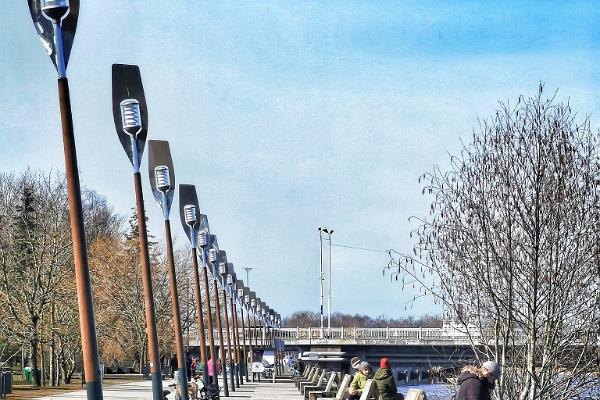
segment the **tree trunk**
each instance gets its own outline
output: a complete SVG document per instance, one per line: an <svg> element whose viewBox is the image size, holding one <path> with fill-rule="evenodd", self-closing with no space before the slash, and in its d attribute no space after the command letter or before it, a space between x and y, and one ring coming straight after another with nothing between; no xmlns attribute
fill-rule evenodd
<svg viewBox="0 0 600 400"><path fill-rule="evenodd" d="M32 319L32 334L30 342L31 343L32 351L31 363L32 367L33 381L34 386L41 387L41 377L39 372L38 355L38 319L35 315Z"/></svg>

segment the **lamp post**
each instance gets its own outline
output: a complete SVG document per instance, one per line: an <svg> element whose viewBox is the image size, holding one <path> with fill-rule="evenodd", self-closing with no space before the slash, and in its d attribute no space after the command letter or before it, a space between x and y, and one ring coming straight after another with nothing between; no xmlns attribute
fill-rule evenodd
<svg viewBox="0 0 600 400"><path fill-rule="evenodd" d="M235 301L234 301L237 294L236 287L237 276L235 272L233 264L229 262L228 268L228 272L226 281L227 291L229 295L229 304L231 316L231 326L234 349L233 349L235 381L238 388L240 387L240 383L243 384L243 379L239 372L240 357L239 350L239 338L237 324L237 313L234 306Z"/></svg>
<svg viewBox="0 0 600 400"><path fill-rule="evenodd" d="M189 395L187 390L187 372L185 366L186 360L183 342L183 335L181 327L181 318L174 260L172 238L170 222L170 212L175 190L175 179L174 170L168 141L150 140L149 144L148 167L150 183L154 196L163 213L168 266L170 287L170 292L172 312L172 319L175 341L175 346L178 364L178 384L181 389L183 400L189 400Z"/></svg>
<svg viewBox="0 0 600 400"><path fill-rule="evenodd" d="M319 337L323 340L324 321L323 302L324 295L323 282L324 281L323 274L323 235L322 237L323 228L319 227L318 229L319 233L320 249L320 273L319 277L320 283L320 332Z"/></svg>
<svg viewBox="0 0 600 400"><path fill-rule="evenodd" d="M335 230L332 229L328 230L327 228L323 228L323 232L327 234L328 236L327 240L329 241L329 272L328 279L329 283L328 294L328 337L331 333L331 325L332 303L332 245L331 236Z"/></svg>
<svg viewBox="0 0 600 400"><path fill-rule="evenodd" d="M205 214L200 214L200 228L198 236L198 247L201 253L202 265L202 275L204 291L204 299L207 306L207 317L208 339L210 352L210 356L212 360L213 370L213 383L218 386L218 375L216 371L217 359L217 354L215 346L212 315L211 310L210 289L208 277L208 262L211 258L210 255L214 248L218 249L217 239L215 235L211 235L208 222L208 218ZM228 390L224 390L227 397L228 395ZM220 320L218 320L219 324L219 331L220 329Z"/></svg>
<svg viewBox="0 0 600 400"><path fill-rule="evenodd" d="M244 303L247 313L248 338L249 345L249 349L250 357L249 356L250 365L252 365L254 359L254 355L252 347L253 346L252 341L253 334L252 333L252 326L250 322L251 304L252 304L253 292L251 292L249 288L245 288L244 293ZM254 383L254 374L252 374L252 380Z"/></svg>
<svg viewBox="0 0 600 400"><path fill-rule="evenodd" d="M209 254L209 260L211 261L213 282L213 296L215 307L215 311L217 322L219 341L220 357L223 364L222 372L224 393L226 397L229 397L229 390L225 365L225 351L224 342L219 295L219 291L217 285L220 269L220 265L224 261L226 265L226 252L218 249L218 245L216 241L216 236L213 241L211 237L212 247L211 251ZM213 372L216 377L216 362L213 358Z"/></svg>
<svg viewBox="0 0 600 400"><path fill-rule="evenodd" d="M250 309L252 312L253 321L252 326L252 330L254 334L255 343L255 347L259 349L258 339L258 335L256 329L256 307L257 305L256 294L253 290L250 293ZM250 321L249 324L250 326Z"/></svg>
<svg viewBox="0 0 600 400"><path fill-rule="evenodd" d="M148 120L146 103L139 68L131 65L114 64L112 68L113 112L113 117L118 137L133 167L137 218L141 265L141 271L144 293L146 328L148 340L148 353L153 395L153 400L162 400L163 392L161 370L153 293L146 224L146 218L141 180L140 165L147 134Z"/></svg>
<svg viewBox="0 0 600 400"><path fill-rule="evenodd" d="M81 335L87 399L103 399L102 390L92 293L84 226L80 185L70 99L70 94L66 71L75 35L79 11L79 0L27 0L30 12L36 30L56 69L58 76L58 90L65 164L65 170L69 207L69 215L72 239Z"/></svg>
<svg viewBox="0 0 600 400"><path fill-rule="evenodd" d="M230 333L230 327L228 314L227 299L226 291L227 279L227 275L231 264L226 261L227 260L226 255L219 261L219 272L223 298L223 312L225 324L227 341L227 360L229 364L230 368L231 390L234 391L236 390L235 386L235 382L234 363L232 353L232 337ZM222 250L221 252L226 253Z"/></svg>
<svg viewBox="0 0 600 400"><path fill-rule="evenodd" d="M249 272L255 268L251 267L244 267L245 272L246 270L246 274L247 280L246 282L249 286Z"/></svg>
<svg viewBox="0 0 600 400"><path fill-rule="evenodd" d="M197 312L196 313L198 328L200 356L203 367L203 381L205 386L209 385L208 366L205 332L199 274L199 268L197 258L198 236L200 225L200 219L198 216L199 208L196 190L194 185L179 184L179 202L180 216L183 227L191 245L192 267L194 275L194 292ZM210 315L210 307L208 304L208 310ZM203 255L203 265L204 263L204 253ZM213 329L211 324L210 330Z"/></svg>
<svg viewBox="0 0 600 400"><path fill-rule="evenodd" d="M236 283L237 299L240 306L240 317L242 325L242 336L241 351L242 349L241 362L242 374L245 375L246 383L248 380L248 367L247 369L248 358L246 350L246 331L244 317L244 313L245 293L246 289L243 281L238 279Z"/></svg>

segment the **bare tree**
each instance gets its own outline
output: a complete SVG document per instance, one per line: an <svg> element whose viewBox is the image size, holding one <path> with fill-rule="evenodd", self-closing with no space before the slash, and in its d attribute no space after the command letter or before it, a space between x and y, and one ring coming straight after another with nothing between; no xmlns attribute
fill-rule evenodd
<svg viewBox="0 0 600 400"><path fill-rule="evenodd" d="M479 357L498 360L506 369L494 396L503 399L573 399L597 383L600 331L600 175L598 133L592 131L587 117L578 122L569 104L560 103L553 97L546 99L541 85L534 98L520 97L514 107L504 103L491 118L481 122L469 145L464 145L460 154L451 157L449 170L443 172L439 167L419 178L424 184L423 193L432 197L429 218L416 218L418 226L410 235L418 240L411 255L391 251L389 268L404 287L417 282L424 295L432 294L449 308L457 318L464 332L469 334Z"/></svg>

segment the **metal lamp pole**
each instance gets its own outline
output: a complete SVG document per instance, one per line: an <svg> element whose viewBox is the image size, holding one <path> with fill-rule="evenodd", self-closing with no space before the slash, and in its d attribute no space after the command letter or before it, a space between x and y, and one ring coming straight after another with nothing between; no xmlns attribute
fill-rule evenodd
<svg viewBox="0 0 600 400"><path fill-rule="evenodd" d="M215 343L211 310L210 294L208 276L208 264L207 259L211 258L206 252L211 252L213 247L218 247L216 236L210 234L208 219L206 215L200 213L200 229L198 237L198 248L201 254L202 266L203 284L205 296L204 299L207 306L207 316L208 339L210 352L210 356L213 362L213 383L218 386L218 375L216 372L217 358L217 353L215 347ZM225 393L228 397L228 392L226 389Z"/></svg>
<svg viewBox="0 0 600 400"><path fill-rule="evenodd" d="M249 272L255 268L251 267L244 267L244 269L246 272L246 277L247 279L246 284L249 285Z"/></svg>
<svg viewBox="0 0 600 400"><path fill-rule="evenodd" d="M93 303L83 217L80 182L79 177L68 81L66 71L75 34L79 10L79 0L27 0L34 25L57 70L58 76L58 89L61 120L70 221L78 302L80 326L87 399L103 399Z"/></svg>
<svg viewBox="0 0 600 400"><path fill-rule="evenodd" d="M227 276L229 268L231 264L226 262L219 262L219 273L221 277L221 283L223 299L223 308L226 331L227 341L227 349L228 347L227 355L230 368L231 390L234 391L236 390L235 384L235 380L234 363L232 351L232 337L230 333L230 327L228 314L227 299L226 287L227 283Z"/></svg>
<svg viewBox="0 0 600 400"><path fill-rule="evenodd" d="M241 364L240 362L241 369L240 373L244 375L247 383L248 379L248 372L247 363L248 359L246 349L246 333L244 317L244 305L245 295L244 291L245 289L244 284L242 280L237 280L236 284L237 294L237 300L240 306L240 317L242 325L242 331L241 340L242 338L241 349L242 353L241 358ZM236 305L236 313L237 311L237 303Z"/></svg>
<svg viewBox="0 0 600 400"><path fill-rule="evenodd" d="M329 274L328 279L329 283L328 294L328 336L331 335L331 325L332 303L332 245L331 236L335 230L327 230L326 228L322 230L328 235L329 247Z"/></svg>
<svg viewBox="0 0 600 400"><path fill-rule="evenodd" d="M235 382L237 387L240 388L239 359L240 361L239 350L239 345L237 325L237 314L234 307L234 298L236 294L235 287L235 283L237 279L232 262L228 266L228 272L226 281L228 296L229 294L229 304L231 316L231 326L233 345L233 354L234 362L233 371L235 375ZM226 293L224 293L226 300L227 298ZM241 383L243 384L243 379Z"/></svg>
<svg viewBox="0 0 600 400"><path fill-rule="evenodd" d="M251 307L252 301L251 302L252 292L247 287L244 291L244 304L246 308L247 314L247 320L249 345L249 349L250 357L249 356L250 367L254 361L254 355L252 347L253 346L252 341L252 326L250 322ZM252 374L252 380L254 383L254 374Z"/></svg>
<svg viewBox="0 0 600 400"><path fill-rule="evenodd" d="M162 400L163 394L161 370L152 283L152 279L149 254L145 212L140 170L140 165L147 134L148 120L146 103L139 67L131 65L114 64L112 68L113 110L113 117L118 137L133 167L138 230L138 238L140 250L142 280L144 289L146 328L148 340L148 355L152 384L153 400Z"/></svg>
<svg viewBox="0 0 600 400"><path fill-rule="evenodd" d="M323 283L324 280L323 275L323 239L322 234L323 228L319 227L318 229L319 233L320 249L320 277L319 275L320 284L320 338L323 339L324 322L323 301L324 296Z"/></svg>
<svg viewBox="0 0 600 400"><path fill-rule="evenodd" d="M218 331L219 341L220 356L223 367L222 368L222 376L224 393L226 397L229 397L229 386L227 380L227 375L225 365L225 351L223 330L219 297L219 291L217 286L217 282L222 263L226 264L226 251L218 250L209 255L213 268L212 272L213 280L213 292ZM216 361L213 359L213 370L216 377ZM216 244L216 237L213 243Z"/></svg>
<svg viewBox="0 0 600 400"><path fill-rule="evenodd" d="M172 238L170 222L170 211L174 195L175 187L175 177L168 141L151 140L149 143L149 162L148 162L150 182L154 196L163 213L168 267L169 272L170 292L172 311L172 319L175 341L175 345L178 363L178 383L182 393L182 400L188 400L190 396L186 386L188 381L181 323L181 318L174 260Z"/></svg>
<svg viewBox="0 0 600 400"><path fill-rule="evenodd" d="M196 313L198 328L200 356L203 367L203 381L205 386L209 385L208 366L205 332L199 274L199 268L197 258L198 236L200 224L197 212L199 209L195 185L183 185L179 184L179 193L180 217L184 230L190 241L191 247L192 265L194 276L194 292L197 312ZM208 308L210 314L210 306Z"/></svg>

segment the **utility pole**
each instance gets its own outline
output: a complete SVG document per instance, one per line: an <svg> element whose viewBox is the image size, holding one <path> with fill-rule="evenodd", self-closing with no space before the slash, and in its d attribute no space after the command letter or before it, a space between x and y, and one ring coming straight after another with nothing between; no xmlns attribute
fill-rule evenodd
<svg viewBox="0 0 600 400"><path fill-rule="evenodd" d="M252 267L244 267L244 269L246 272L247 277L246 284L249 288L249 272L255 268Z"/></svg>
<svg viewBox="0 0 600 400"><path fill-rule="evenodd" d="M323 305L324 292L323 287L323 240L322 233L324 229L320 227L318 229L319 233L320 247L320 273L319 277L320 281L320 338L323 339L324 320Z"/></svg>
<svg viewBox="0 0 600 400"><path fill-rule="evenodd" d="M328 231L326 229L325 232L328 233L329 247L329 282L328 305L328 333L330 336L331 330L331 325L332 303L332 243L331 236L335 230L332 229Z"/></svg>

